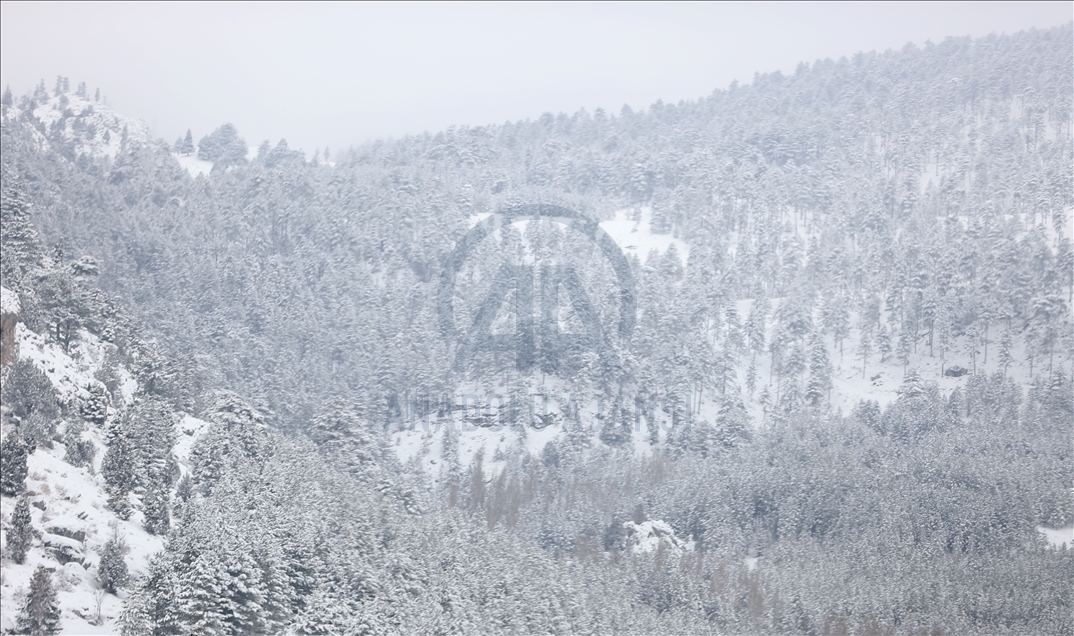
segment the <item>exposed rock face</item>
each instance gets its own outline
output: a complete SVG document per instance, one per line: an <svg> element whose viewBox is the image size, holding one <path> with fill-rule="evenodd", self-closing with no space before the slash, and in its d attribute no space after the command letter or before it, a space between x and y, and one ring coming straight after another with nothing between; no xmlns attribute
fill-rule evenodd
<svg viewBox="0 0 1074 636"><path fill-rule="evenodd" d="M693 541L686 541L676 536L675 532L668 523L661 520L649 520L641 523L627 522L623 524L624 535L623 536L624 548L636 554L654 552L663 544L665 548L677 554L693 550Z"/></svg>
<svg viewBox="0 0 1074 636"><path fill-rule="evenodd" d="M51 520L46 528L48 533L68 538L80 542L84 542L86 537L85 524L79 519L68 517L62 517Z"/></svg>
<svg viewBox="0 0 1074 636"><path fill-rule="evenodd" d="M81 542L74 539L46 532L42 534L42 542L45 547L51 551L60 564L75 563L82 564L84 560L84 555Z"/></svg>
<svg viewBox="0 0 1074 636"><path fill-rule="evenodd" d="M17 294L6 288L0 287L0 364L7 364L13 362L15 357L15 331L21 309Z"/></svg>

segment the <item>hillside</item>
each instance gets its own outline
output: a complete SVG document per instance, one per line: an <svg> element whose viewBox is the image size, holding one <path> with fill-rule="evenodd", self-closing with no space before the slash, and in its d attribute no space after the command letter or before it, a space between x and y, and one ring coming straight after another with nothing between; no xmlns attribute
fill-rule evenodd
<svg viewBox="0 0 1074 636"><path fill-rule="evenodd" d="M794 75L761 74L695 101L570 114L379 141L322 160L267 141L252 152L231 123L170 145L65 81L2 105L3 231L5 453L26 454L27 474L5 479L4 630L11 630L37 566L51 568L65 631L153 633L1074 633L1074 502L1071 497L1074 420L1074 102L1072 25L801 64ZM112 534L125 539L130 580L110 589L99 563ZM10 556L18 500L28 505L32 538L22 563Z"/></svg>

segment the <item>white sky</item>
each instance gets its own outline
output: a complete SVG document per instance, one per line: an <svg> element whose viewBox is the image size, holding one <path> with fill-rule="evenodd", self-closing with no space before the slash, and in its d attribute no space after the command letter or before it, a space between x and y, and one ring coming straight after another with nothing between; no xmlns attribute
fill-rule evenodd
<svg viewBox="0 0 1074 636"><path fill-rule="evenodd" d="M671 102L702 97L737 80L748 84L756 71L792 73L799 62L942 40L945 36L982 35L1064 24L1074 18L1073 3L1022 3L702 4L698 3L570 4L413 4L37 3L0 2L0 82L22 96L43 78L51 91L58 74L100 89L117 111L144 119L156 135L172 141L191 127L196 139L230 120L252 146L286 136L292 148L341 148L377 138L441 130L453 124L480 125L600 107L617 113L624 103L641 110L658 99Z"/></svg>

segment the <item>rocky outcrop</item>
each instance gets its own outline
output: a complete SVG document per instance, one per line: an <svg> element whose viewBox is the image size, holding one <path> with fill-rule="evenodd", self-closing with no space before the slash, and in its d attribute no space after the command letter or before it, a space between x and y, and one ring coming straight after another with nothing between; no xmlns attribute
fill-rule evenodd
<svg viewBox="0 0 1074 636"><path fill-rule="evenodd" d="M15 360L15 330L18 322L21 309L17 294L6 288L0 286L0 364L9 364Z"/></svg>

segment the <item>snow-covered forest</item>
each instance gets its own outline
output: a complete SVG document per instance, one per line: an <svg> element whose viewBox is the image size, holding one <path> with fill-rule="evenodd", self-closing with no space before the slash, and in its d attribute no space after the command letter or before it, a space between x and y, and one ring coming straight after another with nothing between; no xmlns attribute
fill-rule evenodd
<svg viewBox="0 0 1074 636"><path fill-rule="evenodd" d="M802 64L793 75L766 74L695 101L653 104L645 111L549 113L534 121L447 130L310 156L281 141L251 148L231 122L168 142L105 104L98 91L64 77L2 100L3 629L5 633L238 634L1074 634L1074 325L1074 44L1072 25ZM473 248L448 294L460 332L490 317L492 334L523 334L529 302L563 335L538 330L538 349L556 358L523 369L516 351L488 347L465 359L441 328L438 300L454 247L489 215L530 203L561 206L597 223L624 253L633 279L636 321L624 338L618 327L626 304L614 266L592 240L559 222L534 219L499 228ZM516 288L496 292L500 267L539 272L540 303ZM574 335L592 326L608 347L601 354ZM571 271L579 284L557 293L551 272Z"/></svg>

